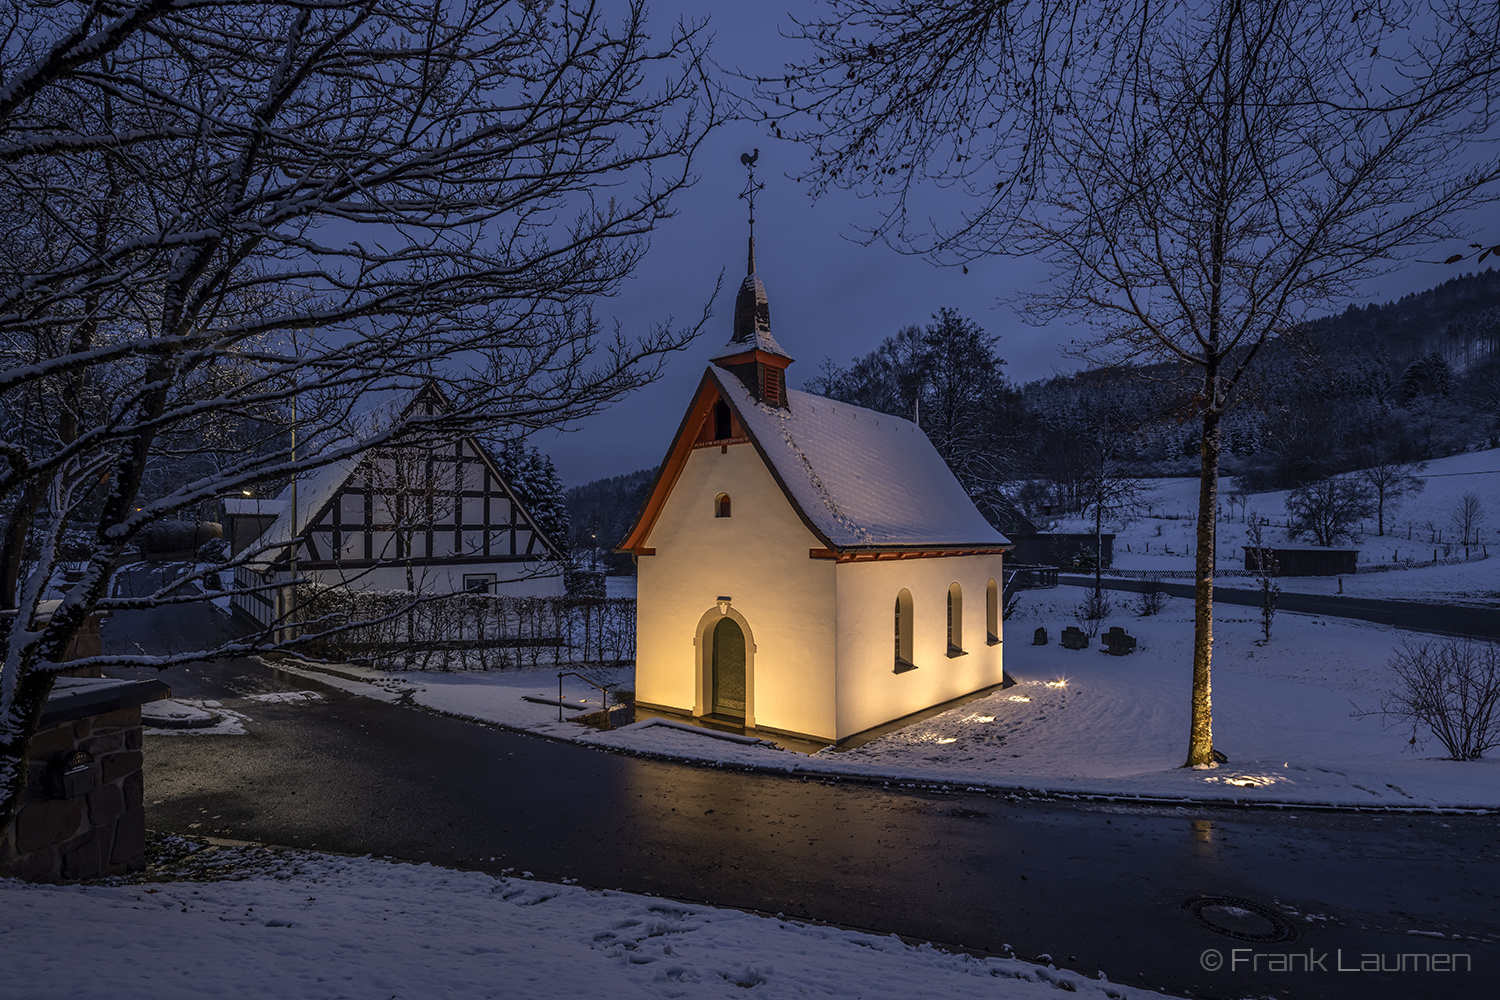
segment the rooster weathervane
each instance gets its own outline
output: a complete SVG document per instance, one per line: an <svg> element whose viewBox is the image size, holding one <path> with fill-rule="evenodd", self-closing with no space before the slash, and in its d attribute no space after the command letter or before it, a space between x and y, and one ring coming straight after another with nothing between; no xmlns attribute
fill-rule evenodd
<svg viewBox="0 0 1500 1000"><path fill-rule="evenodd" d="M754 173L755 164L758 158L759 151L757 147L750 153L741 153L740 162L746 167L748 176L747 187L738 197L746 200L749 206L749 214L750 234L753 239L754 213L754 204L756 194L765 187L764 183L756 183Z"/></svg>

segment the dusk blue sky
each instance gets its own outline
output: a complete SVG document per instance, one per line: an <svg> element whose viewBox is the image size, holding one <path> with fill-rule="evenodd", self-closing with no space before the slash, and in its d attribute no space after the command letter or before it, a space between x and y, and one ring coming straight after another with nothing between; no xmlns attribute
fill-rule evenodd
<svg viewBox="0 0 1500 1000"><path fill-rule="evenodd" d="M705 331L692 347L670 359L662 379L567 432L537 434L532 442L552 456L566 486L655 465L662 458L710 356L729 339L734 295L745 269L747 210L737 196L746 184L739 154L760 148L757 177L766 184L756 204L757 268L768 292L774 336L796 360L786 374L793 389L818 372L825 356L841 364L866 353L903 326L926 323L941 307L953 307L997 336L1008 376L1021 382L1077 368L1059 349L1084 330L1061 325L1038 329L1027 325L1002 300L1048 281L1048 268L1040 262L1001 257L969 264L968 275L956 267L940 267L882 246L855 243L858 226L875 218L876 204L839 191L812 202L806 189L790 179L810 162L804 150L746 123L732 123L708 138L697 166L698 182L676 202L677 216L658 229L643 264L618 296L598 302L595 310L608 329L617 318L627 333L639 334L668 318L691 323L701 312L721 271L725 282ZM810 12L812 4L751 2L655 0L651 16L660 31L679 17L709 20L713 58L724 68L773 73L799 50L778 34L788 11ZM1410 261L1370 286L1361 302L1387 301L1451 278L1464 268ZM932 203L939 221L954 218L965 206L962 192L933 192ZM1421 258L1442 258L1448 247L1420 252Z"/></svg>

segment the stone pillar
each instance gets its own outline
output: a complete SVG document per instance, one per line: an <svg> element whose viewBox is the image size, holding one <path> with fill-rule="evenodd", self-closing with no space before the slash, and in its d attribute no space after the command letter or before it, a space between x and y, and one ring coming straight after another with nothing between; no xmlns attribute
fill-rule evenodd
<svg viewBox="0 0 1500 1000"><path fill-rule="evenodd" d="M61 678L31 744L28 783L16 818L0 840L0 871L33 881L70 882L139 870L145 866L145 814L143 806L143 739L140 704L169 695L171 690L161 681L73 683ZM71 781L61 781L61 769L70 763L76 772Z"/></svg>

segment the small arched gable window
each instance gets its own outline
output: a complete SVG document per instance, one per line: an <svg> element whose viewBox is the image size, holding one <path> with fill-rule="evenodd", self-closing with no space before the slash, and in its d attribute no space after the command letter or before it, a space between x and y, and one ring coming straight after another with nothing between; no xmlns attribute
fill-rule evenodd
<svg viewBox="0 0 1500 1000"><path fill-rule="evenodd" d="M715 405L713 410L714 424L714 440L726 440L732 437L732 424L729 406L721 399Z"/></svg>
<svg viewBox="0 0 1500 1000"><path fill-rule="evenodd" d="M912 661L913 653L913 599L909 590L903 588L896 597L894 615L894 650L895 672L899 673L907 670L914 669L915 665Z"/></svg>
<svg viewBox="0 0 1500 1000"><path fill-rule="evenodd" d="M727 518L731 516L731 501L730 496L724 493L719 493L716 497L714 503L715 518Z"/></svg>
<svg viewBox="0 0 1500 1000"><path fill-rule="evenodd" d="M988 581L987 590L987 641L990 646L1000 643L1000 625L1001 621L1000 610L1000 596L997 581L992 578Z"/></svg>
<svg viewBox="0 0 1500 1000"><path fill-rule="evenodd" d="M947 655L951 657L961 655L964 651L962 647L962 593L960 585L955 582L949 586L947 604Z"/></svg>

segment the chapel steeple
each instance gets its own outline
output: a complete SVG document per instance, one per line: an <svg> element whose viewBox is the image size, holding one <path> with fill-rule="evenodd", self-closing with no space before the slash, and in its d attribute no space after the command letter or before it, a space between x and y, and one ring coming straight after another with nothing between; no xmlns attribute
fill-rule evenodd
<svg viewBox="0 0 1500 1000"><path fill-rule="evenodd" d="M711 359L717 365L739 378L756 400L771 406L787 407L784 371L793 360L771 335L768 299L764 285L756 272L755 248L753 232L754 195L765 185L754 183L753 168L759 149L753 154L742 154L741 161L748 168L750 176L747 188L740 196L750 204L750 230L747 259L747 273L736 295L731 341Z"/></svg>

